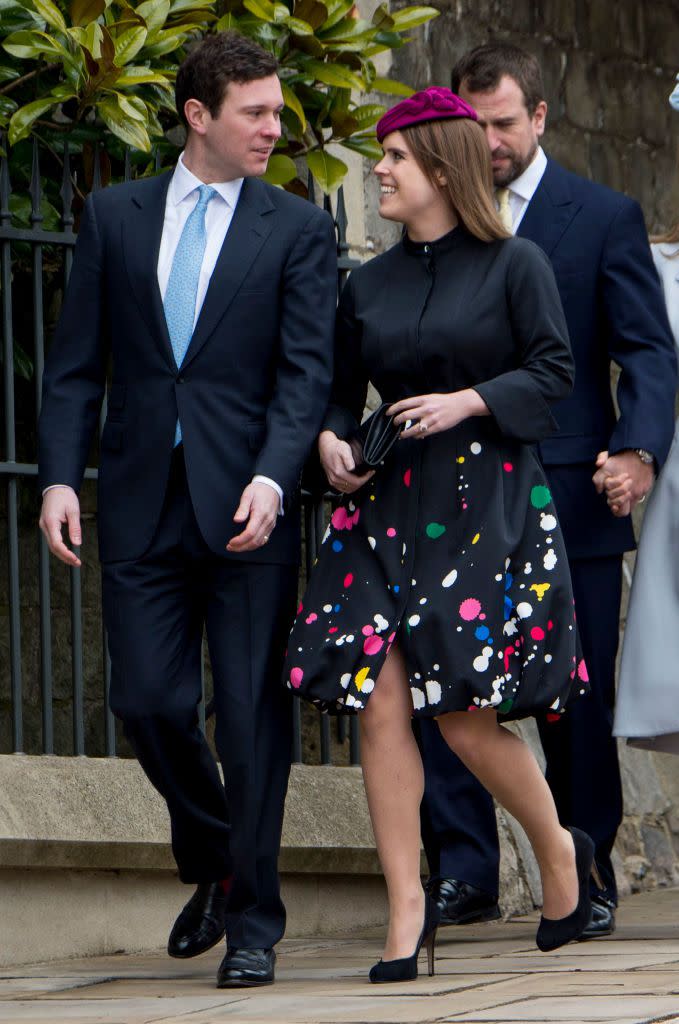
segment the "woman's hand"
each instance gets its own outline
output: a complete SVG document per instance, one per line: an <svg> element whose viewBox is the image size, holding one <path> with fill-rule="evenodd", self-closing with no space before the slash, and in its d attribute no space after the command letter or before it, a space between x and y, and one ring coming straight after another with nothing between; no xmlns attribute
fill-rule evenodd
<svg viewBox="0 0 679 1024"><path fill-rule="evenodd" d="M365 484L374 474L374 469L361 476L352 472L356 464L349 444L339 438L332 431L326 430L319 435L318 446L321 463L332 487L343 493L353 493Z"/></svg>
<svg viewBox="0 0 679 1024"><path fill-rule="evenodd" d="M420 395L398 401L388 408L387 413L394 417L394 423L398 425L412 421L410 426L402 431L400 438L416 437L422 439L429 435L450 429L469 417L491 415L487 405L478 392L470 388L452 393Z"/></svg>

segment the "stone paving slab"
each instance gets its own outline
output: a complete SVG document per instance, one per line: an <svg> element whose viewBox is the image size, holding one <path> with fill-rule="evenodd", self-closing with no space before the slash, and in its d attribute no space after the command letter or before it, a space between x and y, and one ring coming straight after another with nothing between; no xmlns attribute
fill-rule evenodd
<svg viewBox="0 0 679 1024"><path fill-rule="evenodd" d="M534 944L537 916L476 926L442 929L437 947L436 977L421 976L416 982L376 987L367 984L367 970L379 955L382 935L376 931L349 939L297 939L281 943L276 985L256 990L217 990L213 985L222 950L216 949L193 961L172 961L162 952L151 955L120 955L0 970L0 1024L251 1024L516 1024L679 1024L679 888L630 897L620 909L618 931L608 939L571 945L549 956L538 952Z"/></svg>

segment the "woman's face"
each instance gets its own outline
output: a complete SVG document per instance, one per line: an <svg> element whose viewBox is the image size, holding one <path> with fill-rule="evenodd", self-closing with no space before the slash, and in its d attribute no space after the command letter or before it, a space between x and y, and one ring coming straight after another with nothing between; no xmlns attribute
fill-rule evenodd
<svg viewBox="0 0 679 1024"><path fill-rule="evenodd" d="M384 155L373 170L380 182L381 190L379 213L383 218L407 224L415 223L431 215L434 209L440 206L443 199L441 191L433 185L415 160L403 134L396 130L385 137L382 143Z"/></svg>

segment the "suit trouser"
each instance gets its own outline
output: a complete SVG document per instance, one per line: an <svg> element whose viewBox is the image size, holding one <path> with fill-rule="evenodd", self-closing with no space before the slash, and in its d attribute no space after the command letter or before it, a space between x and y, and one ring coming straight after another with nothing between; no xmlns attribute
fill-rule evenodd
<svg viewBox="0 0 679 1024"><path fill-rule="evenodd" d="M282 660L295 605L297 572L296 567L239 562L213 555L200 534L188 490L182 452L175 453L162 514L152 545L140 559L103 565L103 605L112 663L110 704L148 777L165 799L170 813L173 851L182 881L192 883L214 881L234 875L227 910L227 934L232 947L269 948L282 937L286 912L281 901L277 866L291 748L289 699L280 680ZM198 723L198 706L201 696L201 645L205 628L213 673L216 722L215 741L224 774L225 785Z"/></svg>
<svg viewBox="0 0 679 1024"><path fill-rule="evenodd" d="M622 555L570 561L578 627L590 679L591 695L573 702L560 720L551 724L540 718L538 725L547 765L546 774L562 823L583 828L595 841L596 859L609 898L617 899L617 889L610 856L622 815L622 793L616 741L612 736L616 657L618 645ZM499 890L499 854L494 808L489 794L444 743L435 721L421 720L419 724L425 771L425 793L422 807L423 841L432 875L457 878L494 894Z"/></svg>

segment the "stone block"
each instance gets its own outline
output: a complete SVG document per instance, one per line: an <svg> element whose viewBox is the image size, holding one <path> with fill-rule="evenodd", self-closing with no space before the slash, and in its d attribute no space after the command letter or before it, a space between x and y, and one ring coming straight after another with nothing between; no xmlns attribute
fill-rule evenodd
<svg viewBox="0 0 679 1024"><path fill-rule="evenodd" d="M625 746L621 762L621 773L626 813L634 815L662 815L668 808L670 802L658 776L654 756L648 752Z"/></svg>
<svg viewBox="0 0 679 1024"><path fill-rule="evenodd" d="M651 864L658 884L663 885L676 885L679 878L679 870L673 845L666 826L659 824L644 823L641 827L641 834L647 861Z"/></svg>
<svg viewBox="0 0 679 1024"><path fill-rule="evenodd" d="M536 29L539 34L545 33L571 48L577 46L576 23L576 0L543 0L543 3L539 5L536 14Z"/></svg>
<svg viewBox="0 0 679 1024"><path fill-rule="evenodd" d="M654 0L653 4L639 6L643 15L645 46L645 59L653 66L664 66L673 73L676 73L677 49L677 36L679 32L679 11L675 3L670 0Z"/></svg>
<svg viewBox="0 0 679 1024"><path fill-rule="evenodd" d="M645 39L645 28L644 7L638 3L638 0L618 0L615 6L615 15L617 22L617 39L619 52L633 57L639 60L643 60L646 46Z"/></svg>
<svg viewBox="0 0 679 1024"><path fill-rule="evenodd" d="M599 131L603 122L596 67L584 54L574 51L568 54L564 77L564 92L565 114L569 121L578 128L590 131Z"/></svg>
<svg viewBox="0 0 679 1024"><path fill-rule="evenodd" d="M597 66L597 77L602 117L601 126L604 132L632 141L636 140L642 133L643 126L639 96L642 76L638 65L629 60L615 59L600 62Z"/></svg>

